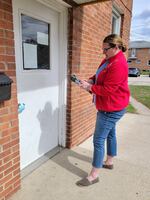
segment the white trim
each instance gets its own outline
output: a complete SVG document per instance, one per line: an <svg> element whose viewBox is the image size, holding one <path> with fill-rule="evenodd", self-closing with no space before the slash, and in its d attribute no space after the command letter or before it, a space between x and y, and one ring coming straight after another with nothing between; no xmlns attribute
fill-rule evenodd
<svg viewBox="0 0 150 200"><path fill-rule="evenodd" d="M55 0L35 0L38 2L45 5L45 6L49 7L54 10L58 12L61 12L67 8L65 7L69 7L68 4L62 3L63 2L60 3L59 1L59 3Z"/></svg>
<svg viewBox="0 0 150 200"><path fill-rule="evenodd" d="M114 27L114 29L113 33L119 34L120 36L121 28L121 15L119 11L113 6L112 13L112 23L113 21L113 17L116 21L116 27ZM112 25L113 27L113 24Z"/></svg>
<svg viewBox="0 0 150 200"><path fill-rule="evenodd" d="M120 15L124 14L123 10L115 3L113 3L113 9L117 11L117 13L121 14Z"/></svg>
<svg viewBox="0 0 150 200"><path fill-rule="evenodd" d="M150 60L148 60L147 63L148 66L150 66Z"/></svg>
<svg viewBox="0 0 150 200"><path fill-rule="evenodd" d="M134 48L132 49L131 50L131 55L129 56L133 57L136 57L136 49Z"/></svg>
<svg viewBox="0 0 150 200"><path fill-rule="evenodd" d="M73 7L62 0L56 0L56 1L69 8Z"/></svg>
<svg viewBox="0 0 150 200"><path fill-rule="evenodd" d="M60 48L59 49L60 56L59 69L59 81L60 79L59 86L59 107L60 109L59 118L60 116L59 123L59 144L60 145L64 147L66 146L66 115L67 97L67 16L68 18L67 12L64 12L64 11L60 13L59 18L59 23L60 21L59 28L59 39L60 37L59 44Z"/></svg>

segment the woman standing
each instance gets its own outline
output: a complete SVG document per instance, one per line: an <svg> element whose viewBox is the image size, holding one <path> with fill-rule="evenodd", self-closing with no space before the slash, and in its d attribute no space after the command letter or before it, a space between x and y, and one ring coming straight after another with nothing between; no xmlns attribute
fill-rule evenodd
<svg viewBox="0 0 150 200"><path fill-rule="evenodd" d="M95 75L90 77L88 81L81 81L80 87L84 89L93 93L93 100L95 104L97 111L97 115L94 135L93 139L94 147L93 159L92 168L89 176L77 182L77 185L82 186L88 186L95 183L99 181L99 172L100 168L113 169L113 157L117 155L116 129L116 124L119 119L123 116L125 112L125 108L126 108L129 102L129 98L130 94L128 86L128 67L126 59L123 53L127 50L123 43L121 38L115 34L111 34L106 37L103 41L103 52L105 55L105 59L101 63ZM107 139L107 157L105 162L103 162L105 151L104 144Z"/></svg>

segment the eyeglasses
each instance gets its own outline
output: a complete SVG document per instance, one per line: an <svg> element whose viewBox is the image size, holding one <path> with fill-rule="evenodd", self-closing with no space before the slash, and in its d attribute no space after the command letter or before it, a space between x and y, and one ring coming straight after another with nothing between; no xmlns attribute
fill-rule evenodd
<svg viewBox="0 0 150 200"><path fill-rule="evenodd" d="M112 48L113 47L109 47L107 48L103 48L103 51L107 52L108 50Z"/></svg>

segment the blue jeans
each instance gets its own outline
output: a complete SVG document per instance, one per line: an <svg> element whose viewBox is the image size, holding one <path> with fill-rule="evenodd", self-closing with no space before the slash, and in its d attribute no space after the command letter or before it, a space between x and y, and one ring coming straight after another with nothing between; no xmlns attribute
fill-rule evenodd
<svg viewBox="0 0 150 200"><path fill-rule="evenodd" d="M94 147L93 164L92 162L93 167L97 168L101 168L103 164L103 162L105 151L105 141L107 138L107 155L112 156L116 156L117 152L117 148L116 131L116 122L124 115L126 110L124 109L120 111L110 112L97 111L97 116L95 130L93 139Z"/></svg>

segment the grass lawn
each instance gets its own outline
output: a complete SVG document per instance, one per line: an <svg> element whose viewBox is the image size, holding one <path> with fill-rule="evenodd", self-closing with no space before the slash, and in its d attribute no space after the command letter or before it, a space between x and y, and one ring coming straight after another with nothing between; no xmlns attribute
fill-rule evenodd
<svg viewBox="0 0 150 200"><path fill-rule="evenodd" d="M148 70L146 71L141 71L141 74L144 75L149 75L150 71Z"/></svg>
<svg viewBox="0 0 150 200"><path fill-rule="evenodd" d="M130 103L126 109L127 112L132 113L138 113L136 109L135 109Z"/></svg>
<svg viewBox="0 0 150 200"><path fill-rule="evenodd" d="M150 86L141 86L132 85L128 86L130 87L131 96L137 100L139 102L143 104L149 108L150 110Z"/></svg>

